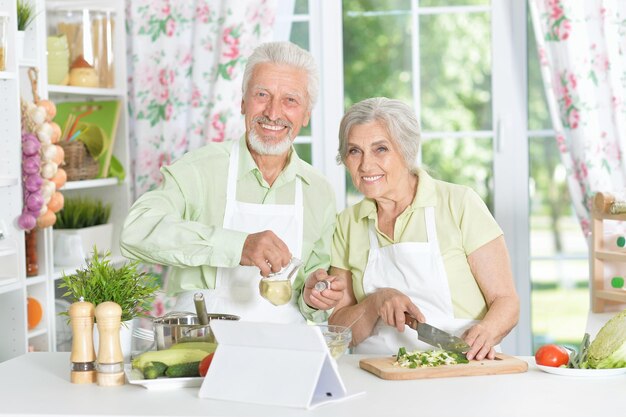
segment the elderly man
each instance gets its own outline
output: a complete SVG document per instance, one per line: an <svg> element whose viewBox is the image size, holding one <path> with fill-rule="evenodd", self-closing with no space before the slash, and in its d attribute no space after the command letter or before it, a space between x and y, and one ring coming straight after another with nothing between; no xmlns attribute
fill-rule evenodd
<svg viewBox="0 0 626 417"><path fill-rule="evenodd" d="M132 207L124 225L121 238L122 253L129 258L171 266L166 292L177 297L176 310L194 311L193 293L204 292L208 312L236 314L245 320L290 323L325 320L329 310L341 299L346 283L326 274L330 261L330 249L336 214L333 190L323 176L299 158L292 145L301 128L307 125L317 96L319 81L315 62L308 52L288 42L274 42L258 46L249 58L244 74L241 112L245 118L245 136L238 142L212 143L189 153L170 166L162 169L163 181L160 187L141 196ZM259 295L260 279L285 268L293 257L304 261L294 281L291 301L276 307ZM318 292L313 288L318 281L328 281L331 287Z"/></svg>

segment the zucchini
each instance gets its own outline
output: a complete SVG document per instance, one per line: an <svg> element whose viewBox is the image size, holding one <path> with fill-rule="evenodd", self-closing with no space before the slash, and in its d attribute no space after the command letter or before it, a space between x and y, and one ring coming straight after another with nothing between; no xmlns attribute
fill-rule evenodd
<svg viewBox="0 0 626 417"><path fill-rule="evenodd" d="M156 361L154 362L149 362L144 366L143 370L143 374L145 379L155 379L159 377L159 376L163 376L167 368L167 365L161 362Z"/></svg>
<svg viewBox="0 0 626 417"><path fill-rule="evenodd" d="M209 342L180 342L171 346L169 349L197 349L206 351L208 353L212 353L216 350L217 344Z"/></svg>
<svg viewBox="0 0 626 417"><path fill-rule="evenodd" d="M165 375L172 378L181 377L196 377L200 376L199 367L200 361L196 361L192 362L184 363L168 366L165 372Z"/></svg>
<svg viewBox="0 0 626 417"><path fill-rule="evenodd" d="M132 368L139 369L143 372L146 365L150 362L161 362L168 367L174 365L191 362L201 361L204 357L208 355L206 351L198 349L166 349L168 350L152 351L148 351L143 353L132 360Z"/></svg>

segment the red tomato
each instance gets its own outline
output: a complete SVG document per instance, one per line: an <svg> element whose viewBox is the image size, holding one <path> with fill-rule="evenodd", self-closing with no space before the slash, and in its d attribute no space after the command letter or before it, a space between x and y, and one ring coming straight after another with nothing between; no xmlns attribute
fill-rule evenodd
<svg viewBox="0 0 626 417"><path fill-rule="evenodd" d="M214 355L214 353L211 353L202 360L199 365L199 373L202 377L206 376Z"/></svg>
<svg viewBox="0 0 626 417"><path fill-rule="evenodd" d="M536 363L540 365L554 367L559 367L563 365L567 365L569 360L569 354L568 350L561 346L552 344L542 346L536 351L535 356Z"/></svg>

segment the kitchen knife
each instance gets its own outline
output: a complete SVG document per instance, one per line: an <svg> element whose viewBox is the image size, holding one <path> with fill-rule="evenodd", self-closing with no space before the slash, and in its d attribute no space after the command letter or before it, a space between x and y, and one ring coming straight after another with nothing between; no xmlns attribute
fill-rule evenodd
<svg viewBox="0 0 626 417"><path fill-rule="evenodd" d="M463 354L469 350L470 346L462 339L426 323L420 323L413 317L405 313L406 320L406 324L413 329L417 331L418 339L419 340L432 346L446 350Z"/></svg>

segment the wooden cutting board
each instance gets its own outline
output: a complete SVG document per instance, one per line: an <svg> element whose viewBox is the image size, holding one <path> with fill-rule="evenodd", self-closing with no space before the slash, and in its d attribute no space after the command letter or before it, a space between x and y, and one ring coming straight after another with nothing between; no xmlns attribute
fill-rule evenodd
<svg viewBox="0 0 626 417"><path fill-rule="evenodd" d="M510 356L498 353L495 360L471 361L467 364L446 365L429 368L415 368L413 369L394 366L395 357L384 357L368 358L360 360L359 365L362 369L370 372L383 379L390 380L407 380L416 379L449 377L519 373L526 372L528 368L528 364L524 361Z"/></svg>

